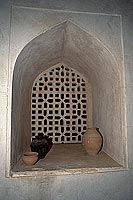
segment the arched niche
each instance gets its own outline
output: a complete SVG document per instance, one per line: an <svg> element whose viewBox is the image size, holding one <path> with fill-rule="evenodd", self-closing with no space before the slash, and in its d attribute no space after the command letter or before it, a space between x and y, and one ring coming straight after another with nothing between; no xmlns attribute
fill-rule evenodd
<svg viewBox="0 0 133 200"><path fill-rule="evenodd" d="M122 76L123 72L121 67L117 63L114 56L102 43L102 42L81 28L69 21L66 21L51 28L44 33L43 33L32 40L23 48L16 61L13 74L12 93L12 114L11 118L12 122L11 145L11 160L12 166L16 163L24 151L29 148L29 145L31 141L31 125L30 121L31 117L31 110L30 106L32 85L37 76L44 71L59 63L63 63L76 70L85 77L86 80L91 84L92 92L92 126L99 127L104 139L104 143L103 150L111 157L121 165L125 165L125 150L123 137L125 133L123 131L124 122L123 103L123 81Z"/></svg>

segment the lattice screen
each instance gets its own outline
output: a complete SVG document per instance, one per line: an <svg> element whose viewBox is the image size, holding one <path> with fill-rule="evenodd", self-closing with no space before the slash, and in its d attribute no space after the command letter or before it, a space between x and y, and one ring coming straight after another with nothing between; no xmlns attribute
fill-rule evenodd
<svg viewBox="0 0 133 200"><path fill-rule="evenodd" d="M48 135L53 138L53 143L76 143L82 141L82 136L86 130L86 123L87 119L86 110L86 89L85 80L78 74L72 69L64 66L58 66L60 67L55 67L48 70L40 74L36 79L33 84L32 90L31 105L31 115L32 121L31 119L32 133L32 140L37 135L41 134Z"/></svg>

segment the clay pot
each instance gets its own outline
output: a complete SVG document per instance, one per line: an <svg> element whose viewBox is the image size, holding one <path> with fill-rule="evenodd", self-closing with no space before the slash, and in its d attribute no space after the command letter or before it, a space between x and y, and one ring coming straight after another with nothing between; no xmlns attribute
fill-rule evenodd
<svg viewBox="0 0 133 200"><path fill-rule="evenodd" d="M27 165L33 165L37 162L38 158L38 153L36 152L25 152L23 156L23 162Z"/></svg>
<svg viewBox="0 0 133 200"><path fill-rule="evenodd" d="M97 131L97 128L89 128L85 131L87 132L83 135L83 138L82 143L84 147L89 155L97 155L101 149L102 147L102 138L101 134Z"/></svg>

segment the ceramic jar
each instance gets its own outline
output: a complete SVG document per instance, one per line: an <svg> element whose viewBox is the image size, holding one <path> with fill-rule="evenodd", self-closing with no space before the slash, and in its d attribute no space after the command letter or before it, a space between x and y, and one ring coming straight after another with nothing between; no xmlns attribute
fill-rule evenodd
<svg viewBox="0 0 133 200"><path fill-rule="evenodd" d="M101 149L102 147L102 138L101 134L97 131L97 128L89 128L85 131L87 132L83 135L83 138L82 143L85 149L89 155L97 155Z"/></svg>
<svg viewBox="0 0 133 200"><path fill-rule="evenodd" d="M36 152L25 152L23 156L23 162L27 165L33 165L37 162L38 158L38 153Z"/></svg>
<svg viewBox="0 0 133 200"><path fill-rule="evenodd" d="M35 136L35 138L31 143L30 145L32 153L33 152L37 152L38 154L38 159L43 159L52 147L53 143L52 142L52 138L49 138L49 136L45 136L42 134L37 135L39 136Z"/></svg>

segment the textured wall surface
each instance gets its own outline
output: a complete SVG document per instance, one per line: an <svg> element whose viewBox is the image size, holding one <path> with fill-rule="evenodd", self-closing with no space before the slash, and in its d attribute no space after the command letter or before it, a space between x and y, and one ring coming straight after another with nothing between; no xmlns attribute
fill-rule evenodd
<svg viewBox="0 0 133 200"><path fill-rule="evenodd" d="M123 105L122 102L123 97L122 90L124 88L122 80L122 73L123 69L121 63L122 63L122 59L117 63L113 56L98 39L86 32L78 26L69 21L66 21L62 23L54 26L31 41L27 45L19 55L15 64L13 82L13 86L12 129L12 146L14 162L21 153L22 149L27 149L30 144L31 133L30 120L30 100L31 88L36 76L49 67L56 63L63 62L69 66L83 74L87 81L91 83L93 96L93 112L94 118L93 120L94 126L99 127L104 137L104 151L121 164L124 165L124 148L125 144L123 140L124 136L122 127L124 124L122 116ZM13 39L13 43L11 40L11 52L14 52L14 45L19 47L17 43ZM17 20L19 24L21 18L14 16L13 22ZM119 54L122 54L117 43L117 48L119 48L118 56L114 55L119 58ZM12 29L12 40L16 34ZM24 10L26 18L30 14ZM112 20L116 23L112 16L107 20ZM17 31L18 35L20 35L22 31ZM34 13L31 14L39 14L40 18L40 12ZM23 26L23 30L27 31L24 25ZM49 15L49 22L51 22L51 18ZM113 32L119 32L117 29ZM14 11L18 13L18 9ZM96 18L94 14L92 18ZM112 35L108 30L108 34ZM117 35L117 39L121 39ZM54 12L57 16L59 14ZM20 12L23 14L22 9ZM28 20L26 20L26 21L28 25ZM20 147L22 143L23 147ZM65 15L65 19L67 19Z"/></svg>
<svg viewBox="0 0 133 200"><path fill-rule="evenodd" d="M131 200L133 195L132 189L133 185L133 172L132 168L133 164L133 136L132 138L133 126L132 122L133 114L133 87L132 48L133 44L132 41L133 29L132 10L133 8L132 1L113 0L109 1L108 0L100 1L97 0L93 1L76 1L72 0L62 1L36 1L32 0L28 1L12 0L12 2L8 1L0 2L0 48L1 52L0 67L0 120L1 118L0 128L0 200L5 199L20 199L25 200L40 199L47 199L51 200L55 199L60 200L75 199L92 199L96 200L111 199L115 200L122 199ZM9 129L10 126L11 112L10 108L11 102L7 95L7 90L12 91L8 86L12 77L12 72L15 60L22 49L29 41L38 35L41 27L43 28L40 33L44 31L50 26L54 25L57 18L59 22L63 22L60 16L56 18L54 14L50 25L48 19L52 12L47 9L48 17L40 15L43 20L35 20L36 9L31 10L31 7L35 7L39 8L38 11L41 12L40 8L65 10L65 15L68 15L73 22L78 18L80 22L79 26L82 27L84 12L102 13L111 15L120 14L122 21L122 33L124 49L124 59L126 88L126 111L127 115L126 119L127 125L127 144L129 169L127 171L77 175L73 176L63 176L49 177L5 178L5 166L7 157L6 156L6 148L10 142L10 137L6 137L6 133L11 131ZM104 17L97 15L97 19L89 16L87 19L84 25L87 29L89 23L96 37L100 36L101 40L105 43L107 47L113 49L113 52L117 53L122 52L117 35L119 35L119 27L118 32L114 32L110 23L116 24L114 20L104 22ZM27 33L23 28L23 24L19 26L16 17L16 21L12 26L11 33L15 32L16 29L21 32L22 37L12 34L11 41L15 41L12 52L9 45L10 27L10 16L11 12L10 7L12 4L20 7L22 6L26 6L30 7L28 12L33 14L29 14L29 17L32 22L27 24ZM23 23L26 23L27 21L25 13L21 12L22 8L18 11L19 21L21 18ZM115 39L111 40L109 35L103 33L107 32L110 28ZM9 48L10 50L10 62L8 65ZM75 11L75 15L74 17L71 11ZM120 53L117 59L122 58ZM95 20L94 23L90 23L91 20ZM98 26L92 26L95 22ZM101 33L97 31L101 29ZM78 10L81 14L77 13Z"/></svg>

